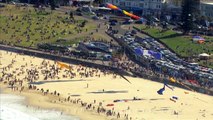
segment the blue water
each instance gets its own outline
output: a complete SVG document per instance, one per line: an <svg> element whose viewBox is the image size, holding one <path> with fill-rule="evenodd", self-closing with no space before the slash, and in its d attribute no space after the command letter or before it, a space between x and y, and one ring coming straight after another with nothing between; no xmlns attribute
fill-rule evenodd
<svg viewBox="0 0 213 120"><path fill-rule="evenodd" d="M20 96L13 95L7 94L1 94L0 92L0 120L80 120L78 117L65 115L58 111L54 110L47 110L34 107L29 107L24 104L25 100L25 98Z"/></svg>

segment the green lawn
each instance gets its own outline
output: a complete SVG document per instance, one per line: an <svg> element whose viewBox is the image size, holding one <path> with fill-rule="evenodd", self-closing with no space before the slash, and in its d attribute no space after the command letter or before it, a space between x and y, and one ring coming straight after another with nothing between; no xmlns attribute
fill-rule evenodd
<svg viewBox="0 0 213 120"><path fill-rule="evenodd" d="M205 36L203 37L208 41L202 44L199 44L195 42L192 41L192 36L185 36L181 34L174 32L176 31L170 30L169 30L161 32L162 31L158 28L147 28L146 26L142 25L140 26L138 26L136 27L142 30L152 36L159 39L164 43L170 48L176 52L179 55L183 57L189 57L196 56L199 54L204 53L213 54L213 37ZM206 65L209 66L213 68L213 64L212 66L211 63L209 64ZM205 65L204 62L199 62L204 65ZM212 62L212 60L209 61Z"/></svg>
<svg viewBox="0 0 213 120"><path fill-rule="evenodd" d="M59 39L66 39L65 45L70 45L78 42L84 39L82 35L81 34L90 32L96 28L96 25L91 22L92 21L87 21L85 26L83 27L76 27L78 26L84 21L85 21L83 18L75 17L75 23L71 23L69 17L69 15L65 15L65 13L57 11L52 11L47 9L44 11L38 11L40 10L35 11L35 9L31 7L27 8L22 7L18 8L14 6L10 5L6 5L8 6L0 9L0 42L2 42L6 44L10 43L10 44L22 46L27 47L31 47L36 48L38 43L57 43L56 41Z"/></svg>

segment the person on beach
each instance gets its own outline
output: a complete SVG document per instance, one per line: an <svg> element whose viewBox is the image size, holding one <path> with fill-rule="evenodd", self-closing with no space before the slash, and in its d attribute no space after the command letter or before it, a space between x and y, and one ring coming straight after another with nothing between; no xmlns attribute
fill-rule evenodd
<svg viewBox="0 0 213 120"><path fill-rule="evenodd" d="M48 61L47 60L43 60L40 65L35 64L33 61L26 61L17 69L14 74L10 74L10 72L16 63L16 60L20 57L17 55L11 62L11 64L4 68L3 73L5 74L2 79L6 81L11 81L10 84L12 86L16 86L20 88L20 94L24 89L24 85L25 87L27 82L28 83L29 83L27 87L26 88L26 90L31 90L28 92L35 91L41 93L44 95L54 95L53 101L57 102L55 101L59 100L61 104L61 102L66 102L73 101L69 103L77 104L81 104L85 109L91 109L95 110L96 109L98 113L102 113L107 115L109 116L113 115L115 111L113 109L113 113L112 111L105 108L104 109L103 103L98 101L94 100L92 104L85 102L80 99L75 100L71 100L71 98L72 97L68 96L65 101L65 98L62 98L63 93L61 94L57 91L49 91L51 90L44 87L45 88L39 88L34 84L37 82L45 82L45 80L51 81L52 80L59 77L62 78L63 75L66 78L77 77L81 76L83 78L93 77L97 76L101 77L103 75L105 76L110 74L115 77L116 75L115 73L111 72L105 68L101 70L96 68L90 68L86 66L81 65L73 67L74 66L69 66L70 69L62 68L56 63L52 64ZM89 83L87 83L86 88L89 88ZM119 114L118 112L117 117L120 118L120 112ZM103 92L105 92L105 89L102 89ZM22 60L24 60L23 57ZM23 76L23 78L20 77ZM16 90L18 89L13 89ZM116 117L116 113L115 116Z"/></svg>

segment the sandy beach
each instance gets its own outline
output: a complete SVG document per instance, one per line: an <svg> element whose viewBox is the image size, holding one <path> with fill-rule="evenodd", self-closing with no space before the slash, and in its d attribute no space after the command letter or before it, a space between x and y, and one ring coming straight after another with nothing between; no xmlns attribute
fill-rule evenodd
<svg viewBox="0 0 213 120"><path fill-rule="evenodd" d="M27 104L34 106L38 106L49 109L56 109L64 113L77 116L83 120L105 120L109 119L148 120L209 120L213 119L213 97L206 95L174 87L173 90L166 87L163 95L160 95L156 92L163 87L163 84L136 77L125 77L132 83L130 83L120 76L107 71L87 67L79 65L69 65L65 63L48 60L4 51L0 51L0 77L2 78L1 87L7 87L4 91L11 94L19 94L27 97ZM9 81L15 81L20 81L14 83L14 89L8 88L12 85L8 85ZM29 82L31 82L32 87L29 91ZM4 77L2 71L6 74ZM8 68L3 70L4 67ZM10 72L13 75L9 75Z"/></svg>

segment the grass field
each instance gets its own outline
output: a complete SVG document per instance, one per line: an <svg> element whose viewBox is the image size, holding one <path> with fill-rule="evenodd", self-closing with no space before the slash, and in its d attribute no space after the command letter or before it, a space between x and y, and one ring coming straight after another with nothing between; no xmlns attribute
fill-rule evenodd
<svg viewBox="0 0 213 120"><path fill-rule="evenodd" d="M0 8L0 42L7 44L22 46L27 47L31 47L36 48L38 43L60 43L66 45L70 45L78 42L84 39L83 35L90 32L95 29L96 29L96 25L90 21L86 21L86 23L84 27L80 26L85 20L83 18L77 17L75 15L75 22L70 22L70 19L68 14L67 16L64 12L56 11L52 11L48 9L42 10L36 10L32 7L18 7L11 5L7 5L6 7L2 8ZM59 39L63 39L66 41L59 42L61 41L56 41Z"/></svg>
<svg viewBox="0 0 213 120"><path fill-rule="evenodd" d="M144 25L140 25L142 26L137 26L137 28L138 28L149 34L154 37L159 39L179 55L183 57L191 57L196 56L202 53L204 53L213 54L213 37L206 36L202 36L206 39L206 42L202 44L198 44L198 43L192 41L192 36L185 36L181 34L174 32L176 31L170 30L169 30L161 32L162 31L158 28L148 28ZM213 61L211 58L207 63L202 61L200 63L203 65L208 66L213 68Z"/></svg>

